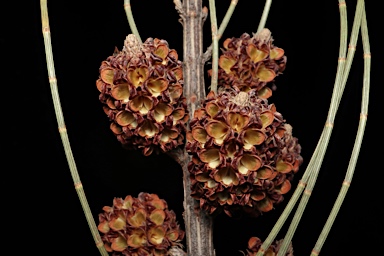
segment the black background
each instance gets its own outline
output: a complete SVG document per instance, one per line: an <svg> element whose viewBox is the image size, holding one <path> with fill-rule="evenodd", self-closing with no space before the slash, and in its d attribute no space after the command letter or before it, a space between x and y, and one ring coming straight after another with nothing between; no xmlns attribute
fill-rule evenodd
<svg viewBox="0 0 384 256"><path fill-rule="evenodd" d="M11 8L2 9L11 14L3 23L4 29L1 38L3 62L2 75L3 81L2 94L5 101L3 126L8 128L5 137L2 188L3 211L7 238L19 245L12 247L14 256L35 253L42 255L98 255L73 184L58 131L47 74L41 23L39 1L19 1ZM125 38L130 32L122 1L48 1L53 51L60 98L73 153L91 210L96 220L103 206L112 204L113 197L137 196L140 191L155 193L168 202L169 208L175 211L182 226L183 197L181 168L166 155L143 156L138 152L124 150L109 129L109 122L98 99L99 93L95 85L101 61L113 53L115 46L121 49ZM295 187L310 159L325 123L336 73L340 29L338 1L273 1L266 26L271 30L275 45L284 49L287 57L287 69L276 80L277 90L269 100L293 127L293 135L300 140L304 162L293 182ZM373 1L365 1L372 54L371 88L368 121L352 184L334 225L322 249L322 255L378 255L382 243L383 207L382 121L383 106L382 77L383 42L381 29L382 19L378 4ZM343 181L351 153L359 119L363 73L363 58L362 43L359 35L356 53L336 119L331 139L315 188L293 240L295 256L309 255L326 220ZM235 220L219 215L214 221L214 239L217 256L241 255L240 250L245 250L249 237L254 236L265 239L292 194L293 189L286 195L286 200L272 211L256 219ZM131 0L133 14L142 39L153 37L167 40L171 48L176 49L182 59L182 28L172 1L143 1ZM240 1L222 38L238 37L243 33L256 32L265 1ZM220 24L230 3L229 1L217 1L217 16ZM356 1L347 1L349 33L351 31ZM211 42L209 17L204 26L204 48ZM283 239L288 223L276 238ZM209 1L202 1L208 7Z"/></svg>

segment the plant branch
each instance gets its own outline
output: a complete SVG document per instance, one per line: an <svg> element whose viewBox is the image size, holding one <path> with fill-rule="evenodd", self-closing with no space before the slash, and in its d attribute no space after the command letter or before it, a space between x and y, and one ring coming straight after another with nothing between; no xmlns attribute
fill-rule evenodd
<svg viewBox="0 0 384 256"><path fill-rule="evenodd" d="M269 12L272 1L273 0L266 0L266 1L263 11L262 16L259 23L258 27L257 32L260 32L265 26L266 22Z"/></svg>
<svg viewBox="0 0 384 256"><path fill-rule="evenodd" d="M264 255L264 251L268 249L286 220L297 200L296 194L297 194L304 189L303 183L306 184L307 180L317 172L320 167L323 156L321 155L325 153L324 149L324 145L329 143L328 142L333 123L329 122L329 116L317 146L303 175L303 177L298 186L294 194L270 233L267 238L263 243L257 255L258 256ZM342 82L346 63L345 62L347 39L347 21L345 8L341 8L344 6L339 4L340 8L341 28L340 43L337 73L330 107L332 110L337 107L338 98L341 97L340 93L343 87ZM302 200L301 206L305 205L307 198L311 195L312 188L307 189L307 191ZM296 217L303 213L303 209L298 208ZM328 138L324 139L324 138L326 132ZM337 113L333 111L329 112L333 112L332 116ZM291 242L287 241L285 246ZM315 178L312 178L312 182L315 181ZM285 248L281 248L281 250L284 255L283 249ZM298 217L294 220L297 221ZM353 56L349 56L350 59ZM292 232L292 228L291 230L288 232ZM317 174L315 174L316 178Z"/></svg>
<svg viewBox="0 0 384 256"><path fill-rule="evenodd" d="M370 81L370 76L371 58L368 32L365 9L364 8L363 13L361 27L361 32L363 40L364 56L364 74L363 87L361 108L360 119L356 138L344 181L343 181L341 189L332 209L330 214L316 243L311 253L311 256L315 256L319 254L322 247L327 237L339 211L347 193L351 183L361 146L366 124L368 112L369 93Z"/></svg>
<svg viewBox="0 0 384 256"><path fill-rule="evenodd" d="M142 43L142 41L136 26L133 16L131 8L130 0L124 0L124 7L128 21L132 34L134 34L140 43L141 45Z"/></svg>
<svg viewBox="0 0 384 256"><path fill-rule="evenodd" d="M59 95L57 87L57 82L54 65L50 32L49 20L47 4L47 0L41 0L40 2L42 25L42 29L44 41L46 57L48 75L54 107L59 131L70 171L74 184L77 193L92 235L100 254L104 256L109 256L105 249L94 220L86 198L82 184L80 180L76 165L74 159L69 141L67 132L61 107Z"/></svg>
<svg viewBox="0 0 384 256"><path fill-rule="evenodd" d="M184 13L182 3L180 0L174 0L175 8L181 17L182 18L184 18Z"/></svg>
<svg viewBox="0 0 384 256"><path fill-rule="evenodd" d="M275 224L270 233L263 243L256 256L260 256L264 255L264 253L269 247L275 239L294 207L300 196L304 190L307 185L308 180L312 173L314 169L314 163L318 153L322 141L323 139L324 133L323 131L314 152L306 169L294 192L284 210Z"/></svg>
<svg viewBox="0 0 384 256"><path fill-rule="evenodd" d="M203 17L204 15L202 8L202 0L184 0L180 10L180 1L174 0L175 5L181 15L183 28L183 76L184 84L183 93L187 100L187 104L191 121L195 110L200 106L205 97L204 72L202 58L203 47L202 34ZM191 160L191 156L187 154L185 148L171 152L170 155L182 166L183 176L184 202L183 201L184 211L183 216L184 216L187 250L187 256L214 256L215 254L213 243L213 222L212 217L205 212L199 209L198 201L191 197L191 185L190 174L188 168L188 164Z"/></svg>
<svg viewBox="0 0 384 256"><path fill-rule="evenodd" d="M217 34L217 39L219 40L222 36L228 24L236 6L238 2L238 0L232 0L230 5L219 27ZM205 63L206 62L211 58L213 46L212 43L207 49L204 54L203 62Z"/></svg>
<svg viewBox="0 0 384 256"><path fill-rule="evenodd" d="M335 117L347 79L350 67L352 63L353 58L355 51L357 37L360 27L364 4L364 0L359 0L357 4L356 9L351 35L350 42L348 49L347 59L345 67L343 71L343 78L340 86L336 86L331 100L331 104L325 127L326 135L322 144L320 153L317 157L318 165L310 178L306 189L307 193L305 192L291 223L279 251L278 256L283 256L286 252L293 236L299 223L308 201L316 182L317 176L319 172L322 161L327 148L332 131Z"/></svg>
<svg viewBox="0 0 384 256"><path fill-rule="evenodd" d="M218 38L219 40L222 36L231 18L236 6L237 6L238 0L232 0L228 9L221 23L217 33Z"/></svg>
<svg viewBox="0 0 384 256"><path fill-rule="evenodd" d="M212 42L213 40L212 46L213 44L212 55L212 66L211 83L211 87L210 85L211 91L213 91L217 96L218 65L218 45L217 24L217 20L216 13L215 0L209 0L210 16L211 24Z"/></svg>

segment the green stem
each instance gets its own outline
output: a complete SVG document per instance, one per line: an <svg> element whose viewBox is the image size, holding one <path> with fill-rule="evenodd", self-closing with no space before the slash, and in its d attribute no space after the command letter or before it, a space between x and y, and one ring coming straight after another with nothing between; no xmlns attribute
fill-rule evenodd
<svg viewBox="0 0 384 256"><path fill-rule="evenodd" d="M355 49L358 33L360 28L362 15L364 6L364 0L359 0L357 4L356 9L352 30L345 68L343 71L343 78L340 86L335 86L331 101L331 105L328 114L326 125L325 124L326 136L322 144L320 153L317 157L317 163L312 177L311 176L306 189L307 193L305 193L296 211L292 221L281 246L277 256L284 256L287 250L305 209L311 193L315 185L318 173L320 169L322 161L328 145L333 126L333 123L342 95L348 76L348 75L355 51ZM345 6L345 3L341 4Z"/></svg>
<svg viewBox="0 0 384 256"><path fill-rule="evenodd" d="M238 0L232 0L230 5L219 27L217 34L217 37L219 40L222 36L228 24L236 6L238 2Z"/></svg>
<svg viewBox="0 0 384 256"><path fill-rule="evenodd" d="M311 256L315 256L319 254L322 247L327 237L339 211L347 193L354 174L356 164L360 150L367 120L369 95L370 79L371 56L370 51L368 31L366 17L365 8L363 12L361 27L361 32L363 40L364 56L364 74L363 87L361 109L360 119L356 138L355 142L346 174L345 179L343 183L338 196L335 202L330 214L316 243L311 253Z"/></svg>
<svg viewBox="0 0 384 256"><path fill-rule="evenodd" d="M211 85L211 90L216 94L217 94L217 90L218 70L218 45L217 26L216 9L215 4L215 0L209 0L210 16L212 35L213 48L212 51L212 64Z"/></svg>
<svg viewBox="0 0 384 256"><path fill-rule="evenodd" d="M319 160L323 158L321 155L322 154L320 149L323 148L324 143L327 143L324 137L325 132L333 126L327 122L326 126L322 133L317 146L304 173L299 185L291 199L265 241L263 243L257 255L258 256L264 255L264 251L268 249L271 244L274 240L284 224L288 216L291 212L298 199L299 193L301 194L309 177L315 172L322 160L319 163ZM341 4L340 6L341 26L340 47L336 79L334 84L333 101L335 101L335 96L339 95L338 91L341 86L343 71L345 68L345 62L347 39L347 24L346 11ZM307 195L312 190L307 190ZM306 198L302 201L305 203ZM331 134L328 131L327 134ZM286 243L288 245L290 241ZM328 126L330 128L325 128ZM304 196L306 197L310 195ZM331 107L332 109L332 102Z"/></svg>
<svg viewBox="0 0 384 256"><path fill-rule="evenodd" d="M332 112L328 114L328 119L327 121L333 124L335 116L335 113L339 104L341 99L341 95L344 89L349 73L356 48L356 44L359 32L360 24L361 26L362 11L364 8L364 1L359 0L357 4L354 21L351 34L349 46L348 45L348 50L346 62L345 69L343 72L341 86L337 92L337 107L333 109L329 110ZM344 0L339 0L339 5L341 9L346 8L346 4L345 4Z"/></svg>
<svg viewBox="0 0 384 256"><path fill-rule="evenodd" d="M309 178L313 170L314 163L317 158L317 154L322 141L323 140L324 132L323 132L319 140L315 150L307 167L300 181L284 210L275 224L270 233L263 243L261 247L256 255L260 256L264 255L264 253L269 247L275 239L294 207L300 196L305 188Z"/></svg>
<svg viewBox="0 0 384 256"><path fill-rule="evenodd" d="M77 193L87 221L96 245L101 255L109 256L105 249L94 220L86 198L82 184L80 180L70 145L67 132L61 107L57 86L52 49L50 32L48 11L47 4L47 0L41 0L40 2L42 25L42 29L45 47L48 74L51 91L55 112L56 117L58 124L58 128L71 174L75 187Z"/></svg>
<svg viewBox="0 0 384 256"><path fill-rule="evenodd" d="M260 32L265 26L266 22L269 12L272 1L273 0L266 0L266 1L263 11L262 16L259 23L258 27L257 32Z"/></svg>
<svg viewBox="0 0 384 256"><path fill-rule="evenodd" d="M316 157L314 158L314 162L307 186L300 201L299 205L292 220L288 230L284 238L284 240L280 248L277 256L285 255L294 234L303 214L310 197L319 172L320 167L327 148L328 142L332 131L332 127L325 127L319 148Z"/></svg>
<svg viewBox="0 0 384 256"><path fill-rule="evenodd" d="M140 43L142 43L142 41L137 29L133 16L131 8L130 0L124 0L124 7L128 21L131 31L137 38Z"/></svg>
<svg viewBox="0 0 384 256"><path fill-rule="evenodd" d="M219 40L222 36L228 24L236 6L238 2L238 0L232 0L230 5L219 27L217 34L217 39ZM211 57L212 51L212 43L207 49L203 56L204 62L208 61Z"/></svg>

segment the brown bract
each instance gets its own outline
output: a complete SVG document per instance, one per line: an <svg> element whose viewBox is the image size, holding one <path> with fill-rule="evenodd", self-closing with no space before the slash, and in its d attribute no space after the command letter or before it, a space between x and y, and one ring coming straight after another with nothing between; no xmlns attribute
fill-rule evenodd
<svg viewBox="0 0 384 256"><path fill-rule="evenodd" d="M187 141L186 150L192 156L192 160L188 165L188 169L191 174L191 185L192 196L200 201L200 207L211 214L222 211L231 217L234 213L245 212L256 217L263 212L267 212L283 200L283 195L290 190L292 177L298 170L302 162L301 149L297 139L292 136L292 127L286 122L273 104L268 104L267 100L259 97L255 88L246 92L234 88L223 91L216 96L213 92L209 93L201 108L196 110L193 118L190 122L190 128L187 133Z"/></svg>
<svg viewBox="0 0 384 256"><path fill-rule="evenodd" d="M272 90L276 87L273 83L275 78L284 71L287 59L284 54L284 50L273 45L273 41L269 29L265 29L251 37L249 34L245 33L239 38L229 38L224 41L223 45L222 54L219 59L218 84L223 87L228 88L235 86L239 88L243 91L248 91L255 88L259 97L267 99L272 95Z"/></svg>
<svg viewBox="0 0 384 256"><path fill-rule="evenodd" d="M153 153L166 152L184 144L185 126L189 117L185 97L183 97L183 76L182 63L178 59L177 52L169 47L165 40L149 38L140 46L134 35L127 35L122 52L116 50L114 54L102 62L99 70L100 74L99 78L96 82L96 86L100 93L99 99L104 104L103 109L111 121L110 128L120 142L128 149L141 149L144 155L149 155Z"/></svg>
<svg viewBox="0 0 384 256"><path fill-rule="evenodd" d="M171 248L182 248L181 242L184 237L184 231L180 230L178 223L176 221L176 216L174 212L168 209L165 201L159 198L156 194L140 193L137 199L127 195L126 199L118 198L114 198L112 207L108 206L103 207L104 212L99 214L99 221L98 230L100 231L105 248L109 252L113 252L113 255L148 255L166 256Z"/></svg>
<svg viewBox="0 0 384 256"><path fill-rule="evenodd" d="M259 250L262 244L262 241L257 237L251 237L248 242L247 256L255 256ZM270 246L264 253L265 256L276 256L278 253L283 241L283 239L279 240L275 240ZM291 242L285 255L286 256L293 256L293 249L292 244Z"/></svg>

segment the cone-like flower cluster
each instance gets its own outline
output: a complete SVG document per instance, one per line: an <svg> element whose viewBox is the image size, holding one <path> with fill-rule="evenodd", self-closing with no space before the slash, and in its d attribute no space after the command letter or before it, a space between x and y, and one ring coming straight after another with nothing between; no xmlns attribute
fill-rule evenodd
<svg viewBox="0 0 384 256"><path fill-rule="evenodd" d="M257 237L251 237L248 242L247 256L255 256L259 250L262 244L262 241ZM270 246L264 253L265 256L276 256L278 253L281 246L283 242L283 238L282 240L274 241ZM291 242L285 255L286 256L293 256L293 249L292 244Z"/></svg>
<svg viewBox="0 0 384 256"><path fill-rule="evenodd" d="M223 45L224 47L223 52L219 59L218 84L226 88L230 88L234 86L238 87L243 91L254 89L258 92L258 96L266 99L270 97L275 87L273 83L275 77L284 71L286 64L286 57L283 49L274 46L272 42L271 32L267 29L263 30L255 34L251 38L249 34L245 33L239 38L229 38L224 41Z"/></svg>
<svg viewBox="0 0 384 256"><path fill-rule="evenodd" d="M171 248L182 247L181 243L185 233L180 229L174 212L168 209L166 202L154 194L144 193L140 193L137 199L127 195L126 199L118 198L114 198L112 207L108 206L103 207L103 213L99 214L99 222L98 229L102 234L102 240L107 251L113 253L113 255L152 256L162 256L169 255L168 252Z"/></svg>
<svg viewBox="0 0 384 256"><path fill-rule="evenodd" d="M99 79L95 82L100 93L99 99L104 105L104 110L111 121L110 128L120 142L129 149L142 149L145 156L155 152L166 152L184 143L185 125L189 117L185 99L182 95L183 91L183 76L182 65L175 50L169 49L167 41L149 38L141 45L134 35L128 35L124 43L123 51L117 51L111 56L102 62L99 70L100 74Z"/></svg>
<svg viewBox="0 0 384 256"><path fill-rule="evenodd" d="M201 107L194 112L194 116L190 123L190 129L187 134L187 152L192 155L192 160L187 167L191 175L191 186L192 196L200 201L200 207L211 214L218 210L224 210L227 215L231 216L240 210L256 216L263 212L267 212L283 200L283 195L290 190L292 177L298 170L302 162L301 149L297 139L292 136L292 127L286 123L282 116L276 109L273 104L268 104L267 100L257 96L256 89L245 92L235 88L223 91L217 95L210 91Z"/></svg>

